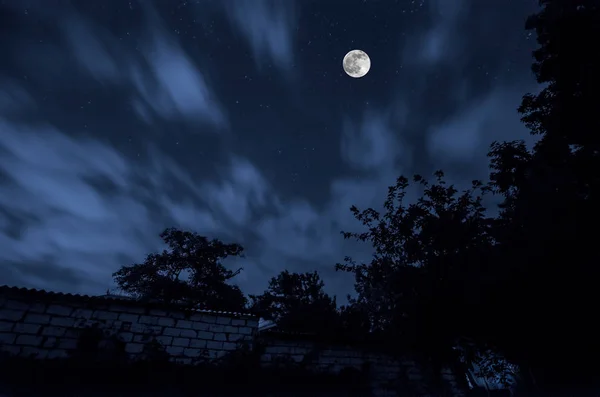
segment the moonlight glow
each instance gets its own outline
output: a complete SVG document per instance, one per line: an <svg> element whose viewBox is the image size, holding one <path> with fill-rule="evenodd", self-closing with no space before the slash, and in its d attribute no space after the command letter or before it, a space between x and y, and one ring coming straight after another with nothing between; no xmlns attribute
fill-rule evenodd
<svg viewBox="0 0 600 397"><path fill-rule="evenodd" d="M343 60L343 68L346 73L350 76L354 78L359 78L365 76L369 71L371 66L371 62L369 57L364 51L360 50L352 50L346 54Z"/></svg>

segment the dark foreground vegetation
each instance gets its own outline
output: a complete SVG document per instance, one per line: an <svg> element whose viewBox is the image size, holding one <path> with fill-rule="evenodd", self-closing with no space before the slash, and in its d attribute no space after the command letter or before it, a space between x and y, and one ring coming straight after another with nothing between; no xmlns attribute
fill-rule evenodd
<svg viewBox="0 0 600 397"><path fill-rule="evenodd" d="M368 370L346 369L336 374L316 373L303 363L282 361L268 368L260 367L260 357L263 352L259 346L254 349L243 349L215 361L198 358L191 365L172 362L160 347L147 343L145 351L148 355L140 359L131 359L117 346L109 351L89 350L89 343L80 343L89 338L82 334L79 346L70 357L56 359L40 360L34 357L28 358L0 357L0 395L21 396L41 395L46 396L104 396L108 395L125 396L171 395L176 396L272 396L276 395L293 397L310 396L323 396L356 397L368 395Z"/></svg>

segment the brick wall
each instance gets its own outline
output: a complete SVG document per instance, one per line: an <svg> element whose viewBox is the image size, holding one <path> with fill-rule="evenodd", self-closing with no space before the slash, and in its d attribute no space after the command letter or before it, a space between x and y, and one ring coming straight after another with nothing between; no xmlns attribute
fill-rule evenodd
<svg viewBox="0 0 600 397"><path fill-rule="evenodd" d="M264 352L261 357L261 361L264 366L277 365L280 361L302 363L318 371L339 372L347 368L363 369L368 366L372 395L378 397L419 396L431 396L428 379L429 373L413 359L398 359L366 349L348 346L325 346L308 340L296 340L291 336L275 332L266 332L260 338L264 346ZM459 397L465 396L465 390L450 369L445 369L441 374L447 390L446 396Z"/></svg>
<svg viewBox="0 0 600 397"><path fill-rule="evenodd" d="M78 339L85 328L96 327L104 331L107 336L114 335L125 344L125 351L132 356L143 354L146 343L152 340L159 342L174 360L185 363L201 358L218 358L235 349L240 341L251 341L258 327L258 318L249 315L221 312L192 312L157 306L143 305L134 301L49 293L39 291L0 287L0 349L12 355L45 358L58 358L67 356L76 349Z"/></svg>
<svg viewBox="0 0 600 397"><path fill-rule="evenodd" d="M95 326L106 334L117 338L128 355L142 357L145 353L144 347L152 340L158 342L173 361L188 364L199 360L219 358L236 349L243 341L262 348L261 365L267 367L290 362L299 364L317 372L338 373L347 368L368 369L372 396L380 397L415 396L430 396L426 371L412 359L400 360L362 348L346 346L324 346L307 338L270 331L258 334L258 319L254 316L236 313L179 310L172 307L154 306L128 300L80 296L4 287L0 287L0 350L20 357L54 358L67 357L69 353L75 351L83 330ZM455 377L449 370L443 374L448 390L446 396L459 397L465 396Z"/></svg>

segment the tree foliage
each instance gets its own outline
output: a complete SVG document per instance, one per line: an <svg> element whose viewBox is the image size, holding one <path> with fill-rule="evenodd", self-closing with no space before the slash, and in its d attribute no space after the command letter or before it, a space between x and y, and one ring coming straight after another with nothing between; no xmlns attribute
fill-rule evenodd
<svg viewBox="0 0 600 397"><path fill-rule="evenodd" d="M526 28L536 32L539 47L534 53L535 61L532 68L538 82L544 86L539 94L526 94L519 109L524 123L539 140L532 151L528 151L522 142L494 143L490 152L492 170L491 181L496 192L504 196L497 231L497 260L502 264L497 268L506 276L497 282L503 290L510 291L503 303L507 308L505 321L497 323L493 334L495 344L509 358L528 373L522 377L536 390L543 394L556 392L558 383L573 391L585 384L598 383L598 372L589 366L583 356L600 354L600 346L597 342L600 324L588 314L591 303L600 301L600 291L595 284L598 277L597 265L600 260L594 231L600 220L600 158L599 119L596 113L600 106L600 78L598 74L600 60L583 38L600 37L600 3L596 0L543 0L541 11L527 20Z"/></svg>
<svg viewBox="0 0 600 397"><path fill-rule="evenodd" d="M367 314L371 333L384 340L398 353L411 352L426 356L440 365L456 362L455 346L467 332L473 333L473 316L477 311L482 285L489 282L488 261L493 243L490 232L493 222L486 214L481 201L488 190L481 182L474 181L470 190L459 193L454 186L445 184L442 171L437 171L433 185L417 174L414 178L415 188L423 189L423 196L413 203L405 203L405 197L410 186L407 178L401 177L389 188L383 214L371 208L362 211L355 207L350 209L367 230L360 233L344 233L344 237L370 243L375 253L369 263L357 263L347 257L345 263L337 265L337 269L354 273L357 296L350 303Z"/></svg>
<svg viewBox="0 0 600 397"><path fill-rule="evenodd" d="M169 303L176 302L209 309L239 311L245 307L246 299L239 287L227 283L243 269L234 272L223 266L222 261L228 257L240 257L244 249L239 244L226 244L216 239L211 240L196 233L169 228L160 235L169 248L159 253L149 254L143 263L124 266L113 274L114 280L121 290L137 298L156 300Z"/></svg>
<svg viewBox="0 0 600 397"><path fill-rule="evenodd" d="M274 321L281 329L300 332L321 333L330 331L335 327L337 316L336 300L324 291L324 284L317 272L293 273L286 270L275 277L271 278L267 290L260 295L250 297L252 309L264 317Z"/></svg>

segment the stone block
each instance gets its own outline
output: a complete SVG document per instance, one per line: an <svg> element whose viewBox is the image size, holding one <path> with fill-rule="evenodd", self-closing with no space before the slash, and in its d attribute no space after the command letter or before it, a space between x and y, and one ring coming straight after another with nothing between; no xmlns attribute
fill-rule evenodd
<svg viewBox="0 0 600 397"><path fill-rule="evenodd" d="M64 327L74 327L77 320L77 319L70 317L53 317L50 322L51 325L54 325Z"/></svg>
<svg viewBox="0 0 600 397"><path fill-rule="evenodd" d="M29 307L28 312L40 313L44 313L46 311L47 307L44 303L38 302L33 302Z"/></svg>
<svg viewBox="0 0 600 397"><path fill-rule="evenodd" d="M0 332L10 332L15 324L16 323L4 321L0 321Z"/></svg>
<svg viewBox="0 0 600 397"><path fill-rule="evenodd" d="M207 341L207 348L209 349L222 350L223 348L223 342L215 341Z"/></svg>
<svg viewBox="0 0 600 397"><path fill-rule="evenodd" d="M39 324L21 323L16 323L14 327L13 332L17 333L18 334L37 334L39 331L41 327Z"/></svg>
<svg viewBox="0 0 600 397"><path fill-rule="evenodd" d="M266 346L265 349L265 353L268 353L276 355L289 355L293 353L292 347L282 346ZM329 358L329 360L334 360L333 358ZM323 361L327 358L323 357Z"/></svg>
<svg viewBox="0 0 600 397"><path fill-rule="evenodd" d="M46 358L48 354L48 350L38 348L34 347L26 346L27 347L23 347L21 351L20 356L29 358L42 359Z"/></svg>
<svg viewBox="0 0 600 397"><path fill-rule="evenodd" d="M59 340L59 349L69 350L73 350L77 348L78 343L78 339L63 338Z"/></svg>
<svg viewBox="0 0 600 397"><path fill-rule="evenodd" d="M167 346L172 344L173 338L174 337L168 336L158 336L155 338L157 342L164 346Z"/></svg>
<svg viewBox="0 0 600 397"><path fill-rule="evenodd" d="M162 333L163 328L161 326L157 325L135 324L131 324L131 332L138 333L138 334L155 335L161 335Z"/></svg>
<svg viewBox="0 0 600 397"><path fill-rule="evenodd" d="M45 326L42 331L42 335L47 336L52 336L59 337L64 335L66 331L67 330L63 327L49 326Z"/></svg>
<svg viewBox="0 0 600 397"><path fill-rule="evenodd" d="M184 351L184 347L173 346L169 346L165 349L168 354L172 356L177 356L182 355Z"/></svg>
<svg viewBox="0 0 600 397"><path fill-rule="evenodd" d="M186 318L186 314L182 312L170 312L169 311L168 316L174 319L182 319Z"/></svg>
<svg viewBox="0 0 600 397"><path fill-rule="evenodd" d="M27 304L23 302L12 300L6 300L4 303L4 308L7 309L17 310L21 311L25 311L29 310L29 304Z"/></svg>
<svg viewBox="0 0 600 397"><path fill-rule="evenodd" d="M211 359L219 359L223 357L227 354L227 352L223 350L208 350L208 357Z"/></svg>
<svg viewBox="0 0 600 397"><path fill-rule="evenodd" d="M190 345L188 345L192 348L197 348L202 349L206 348L207 344L207 341L202 339L191 339L190 341Z"/></svg>
<svg viewBox="0 0 600 397"><path fill-rule="evenodd" d="M143 352L144 348L144 344L138 343L127 343L125 347L125 351L130 354L138 354Z"/></svg>
<svg viewBox="0 0 600 397"><path fill-rule="evenodd" d="M197 337L200 339L211 340L214 338L214 333L212 332L200 331L197 333Z"/></svg>
<svg viewBox="0 0 600 397"><path fill-rule="evenodd" d="M186 348L183 354L188 357L196 358L201 356L202 352L202 350L197 348Z"/></svg>
<svg viewBox="0 0 600 397"><path fill-rule="evenodd" d="M39 324L46 325L44 324L49 324L51 320L51 316L46 314L40 314L31 313L27 314L24 321L27 323Z"/></svg>
<svg viewBox="0 0 600 397"><path fill-rule="evenodd" d="M110 320L106 321L106 326L111 329L117 331L122 330L124 322L119 320Z"/></svg>
<svg viewBox="0 0 600 397"><path fill-rule="evenodd" d="M21 346L12 345L8 344L4 345L5 344L0 344L0 351L4 352L11 356L16 356L20 354L21 350Z"/></svg>
<svg viewBox="0 0 600 397"><path fill-rule="evenodd" d="M215 316L203 314L203 315L200 316L200 321L210 324L215 324L217 320L217 317Z"/></svg>
<svg viewBox="0 0 600 397"><path fill-rule="evenodd" d="M182 329L180 333L181 338L182 337L191 338L196 338L197 336L197 334L195 330L191 329Z"/></svg>
<svg viewBox="0 0 600 397"><path fill-rule="evenodd" d="M108 311L120 313L138 314L144 314L146 310L145 309L144 307L140 306L131 305L115 304L111 304Z"/></svg>
<svg viewBox="0 0 600 397"><path fill-rule="evenodd" d="M246 320L242 319L239 319L235 318L237 319L232 319L231 324L233 326L246 326Z"/></svg>
<svg viewBox="0 0 600 397"><path fill-rule="evenodd" d="M256 319L250 319L246 321L246 325L251 328L258 328L258 320Z"/></svg>
<svg viewBox="0 0 600 397"><path fill-rule="evenodd" d="M11 321L20 321L23 316L25 312L21 310L1 309L0 312L0 320Z"/></svg>
<svg viewBox="0 0 600 397"><path fill-rule="evenodd" d="M236 350L238 344L229 342L224 342L223 345L223 350L232 351L232 350Z"/></svg>
<svg viewBox="0 0 600 397"><path fill-rule="evenodd" d="M174 346L184 347L188 347L190 343L190 339L188 338L174 338L172 344Z"/></svg>
<svg viewBox="0 0 600 397"><path fill-rule="evenodd" d="M198 313L193 313L187 318L191 321L194 322L198 322L202 321L203 315Z"/></svg>
<svg viewBox="0 0 600 397"><path fill-rule="evenodd" d="M224 328L224 332L227 333L239 333L239 328L234 326L225 326Z"/></svg>
<svg viewBox="0 0 600 397"><path fill-rule="evenodd" d="M223 325L210 325L209 330L210 332L217 333L221 333L225 332L225 326Z"/></svg>
<svg viewBox="0 0 600 397"><path fill-rule="evenodd" d="M98 310L93 312L92 317L93 319L104 320L117 320L118 318L118 313L108 311Z"/></svg>
<svg viewBox="0 0 600 397"><path fill-rule="evenodd" d="M83 319L87 320L91 319L93 314L93 310L80 308L76 308L71 315L72 318L79 319Z"/></svg>
<svg viewBox="0 0 600 397"><path fill-rule="evenodd" d="M0 345L6 345L13 344L15 340L17 335L13 333L6 333L2 332L4 333L0 333Z"/></svg>
<svg viewBox="0 0 600 397"><path fill-rule="evenodd" d="M216 324L225 325L230 325L232 320L230 317L226 317L218 316L216 320Z"/></svg>
<svg viewBox="0 0 600 397"><path fill-rule="evenodd" d="M42 336L30 335L19 335L16 339L14 343L18 345L38 346L42 346L41 345L43 341L43 337Z"/></svg>
<svg viewBox="0 0 600 397"><path fill-rule="evenodd" d="M133 342L140 343L144 344L149 342L152 340L152 336L151 335L143 334L138 334L133 336Z"/></svg>
<svg viewBox="0 0 600 397"><path fill-rule="evenodd" d="M227 337L225 333L216 333L214 337L214 340L217 341L226 341L227 339Z"/></svg>
<svg viewBox="0 0 600 397"><path fill-rule="evenodd" d="M193 322L186 320L178 320L176 326L178 328L192 329Z"/></svg>
<svg viewBox="0 0 600 397"><path fill-rule="evenodd" d="M165 328L163 331L163 335L168 336L180 336L181 330L180 330L176 328L172 328L168 327L170 328Z"/></svg>
<svg viewBox="0 0 600 397"><path fill-rule="evenodd" d="M239 329L239 333L243 335L251 335L252 333L252 328L248 327L240 327Z"/></svg>
<svg viewBox="0 0 600 397"><path fill-rule="evenodd" d="M167 312L163 310L157 309L151 309L149 313L149 314L153 316L162 317L167 316Z"/></svg>
<svg viewBox="0 0 600 397"><path fill-rule="evenodd" d="M118 319L125 322L130 322L133 324L137 324L139 321L140 316L138 314L124 313L120 313Z"/></svg>
<svg viewBox="0 0 600 397"><path fill-rule="evenodd" d="M55 337L47 337L43 343L43 347L48 349L52 349L57 347L59 343L58 339Z"/></svg>
<svg viewBox="0 0 600 397"><path fill-rule="evenodd" d="M302 362L304 359L305 355L291 355L290 358L293 362L298 363Z"/></svg>
<svg viewBox="0 0 600 397"><path fill-rule="evenodd" d="M69 353L65 350L53 349L49 351L47 357L49 359L61 359L69 357Z"/></svg>
<svg viewBox="0 0 600 397"><path fill-rule="evenodd" d="M123 332L118 335L120 340L127 343L132 341L134 336L134 334L130 332Z"/></svg>
<svg viewBox="0 0 600 397"><path fill-rule="evenodd" d="M139 322L140 324L155 325L159 325L159 322L160 318L155 316L154 316L143 315L139 317Z"/></svg>
<svg viewBox="0 0 600 397"><path fill-rule="evenodd" d="M328 357L324 356L319 359L319 363L327 365L330 365L338 363L339 359L335 357ZM280 352L279 354L281 354Z"/></svg>
<svg viewBox="0 0 600 397"><path fill-rule="evenodd" d="M262 362L271 362L273 358L271 354L266 353L261 355L260 360Z"/></svg>
<svg viewBox="0 0 600 397"><path fill-rule="evenodd" d="M76 339L80 337L81 335L82 329L80 328L67 328L65 332L64 337L68 338L72 338Z"/></svg>
<svg viewBox="0 0 600 397"><path fill-rule="evenodd" d="M73 308L65 305L51 305L46 309L46 313L52 315L64 316L68 316L73 312Z"/></svg>
<svg viewBox="0 0 600 397"><path fill-rule="evenodd" d="M244 336L240 334L228 334L227 336L227 340L231 342L236 342L242 339L243 339Z"/></svg>
<svg viewBox="0 0 600 397"><path fill-rule="evenodd" d="M210 328L210 324L205 323L201 322L193 322L192 328L196 330L203 331L208 331Z"/></svg>
<svg viewBox="0 0 600 397"><path fill-rule="evenodd" d="M165 327L174 327L175 325L175 320L171 318L164 317L160 317L159 320L158 325Z"/></svg>
<svg viewBox="0 0 600 397"><path fill-rule="evenodd" d="M135 323L130 323L129 331L134 333L143 334L152 334L152 331L151 326L144 324L137 323L133 322ZM128 316L131 314L123 314Z"/></svg>

